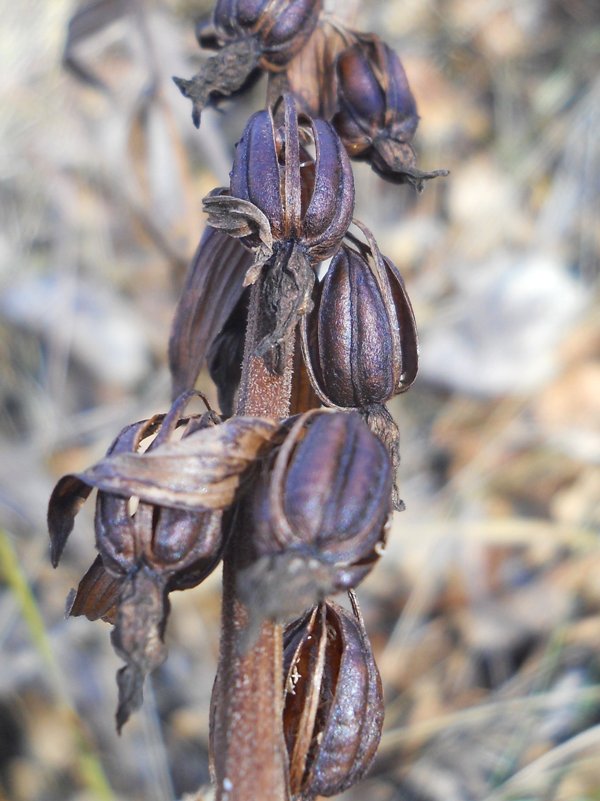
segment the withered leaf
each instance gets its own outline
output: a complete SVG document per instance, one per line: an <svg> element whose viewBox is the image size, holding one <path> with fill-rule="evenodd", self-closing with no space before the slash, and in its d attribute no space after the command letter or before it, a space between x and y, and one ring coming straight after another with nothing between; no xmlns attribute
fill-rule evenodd
<svg viewBox="0 0 600 801"><path fill-rule="evenodd" d="M169 344L169 363L172 381L172 398L176 397L182 392L193 387L206 358L208 350L215 336L222 329L243 293L244 277L253 260L253 255L242 244L225 233L209 226L205 230L191 264L174 316Z"/></svg>
<svg viewBox="0 0 600 801"><path fill-rule="evenodd" d="M125 497L136 496L143 502L179 509L200 510L223 509L232 503L243 474L266 446L279 427L275 421L264 418L235 417L220 425L195 431L178 442L167 442L146 453L125 453L108 456L76 477L90 486Z"/></svg>

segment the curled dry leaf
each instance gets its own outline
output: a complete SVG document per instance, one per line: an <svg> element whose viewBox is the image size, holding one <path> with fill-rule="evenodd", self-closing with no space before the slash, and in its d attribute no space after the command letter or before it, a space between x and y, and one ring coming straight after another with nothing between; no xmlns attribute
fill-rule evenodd
<svg viewBox="0 0 600 801"><path fill-rule="evenodd" d="M234 417L217 426L196 431L178 442L167 442L146 453L121 453L109 456L76 476L85 484L124 497L136 496L144 502L181 510L222 510L231 504L244 473L261 454L278 428L276 422L265 418Z"/></svg>

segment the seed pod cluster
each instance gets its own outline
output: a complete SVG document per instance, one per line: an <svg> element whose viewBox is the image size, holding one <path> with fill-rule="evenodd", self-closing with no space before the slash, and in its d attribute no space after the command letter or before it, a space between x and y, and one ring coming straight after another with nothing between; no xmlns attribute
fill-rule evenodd
<svg viewBox="0 0 600 801"><path fill-rule="evenodd" d="M69 614L84 614L92 619L103 618L115 624L111 637L114 648L127 664L117 675L119 690L118 729L141 704L144 676L167 658L163 638L169 607L167 594L174 589L185 589L200 583L219 564L225 544L222 511L232 504L242 475L278 428L273 422L240 417L222 424L211 408L203 415L183 416L186 405L196 393L186 392L175 401L168 413L125 427L113 443L104 459L84 473L62 477L50 498L48 513L53 565L57 565L73 525L74 517L95 486L98 490L95 519L96 543L99 555L82 580L69 605ZM153 438L144 453L138 451Z"/></svg>
<svg viewBox="0 0 600 801"><path fill-rule="evenodd" d="M174 79L184 95L192 99L194 124L199 125L202 108L246 89L263 70L269 73L267 105L250 118L237 145L228 187L217 188L203 200L209 225L196 252L173 323L169 352L174 402L169 412L124 428L103 459L84 472L62 477L51 496L48 515L53 564L58 562L77 513L94 487L97 491L95 526L98 555L69 602L69 612L113 623L112 644L126 663L119 673L118 728L141 703L144 675L165 659L164 634L171 590L190 588L206 577L223 556L225 567L222 653L214 694L212 728L219 798L282 797L306 800L347 790L369 768L380 737L383 715L381 683L353 591L375 565L385 547L392 505L401 509L394 478L399 459L398 430L384 404L411 386L418 370L418 347L414 315L401 275L362 224L352 220L355 187L349 158L367 160L381 177L421 189L424 180L443 173L418 171L411 143L418 124L416 104L399 58L378 37L350 31L322 12L322 0L217 0L210 24L196 31L201 47L215 51L191 80ZM205 362L215 383L223 416L186 414L192 389ZM268 741L263 753L275 755L269 780L250 786L258 760L248 753L252 721ZM269 664L257 694L234 669ZM353 614L327 599L340 590L350 593ZM292 620L285 633L283 666L272 658L281 655L280 624ZM280 711L280 666L286 687L283 719L274 720ZM245 660L257 636L263 639L250 660ZM320 283L316 281L327 259L332 259ZM236 738L240 769L230 744ZM330 409L314 409L319 400Z"/></svg>
<svg viewBox="0 0 600 801"><path fill-rule="evenodd" d="M286 628L284 642L284 673L285 677L284 730L290 761L290 790L295 797L312 798L318 795L329 796L342 792L361 778L370 766L379 742L383 721L383 702L381 681L356 600L352 597L354 609L353 613L330 601L322 603Z"/></svg>

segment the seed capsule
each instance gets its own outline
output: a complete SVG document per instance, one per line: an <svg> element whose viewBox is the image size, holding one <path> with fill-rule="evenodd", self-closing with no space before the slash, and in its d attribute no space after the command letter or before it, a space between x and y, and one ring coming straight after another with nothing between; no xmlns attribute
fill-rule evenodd
<svg viewBox="0 0 600 801"><path fill-rule="evenodd" d="M254 37L258 40L260 53L259 65L268 70L278 70L284 67L303 46L316 26L322 4L321 0L218 0L213 13L213 24L218 34L220 33L225 42L246 37Z"/></svg>
<svg viewBox="0 0 600 801"><path fill-rule="evenodd" d="M366 576L383 551L391 502L392 470L386 449L356 413L334 413L314 409L297 419L274 457L265 464L248 500L252 540L256 561L240 573L240 595L254 610L254 617L284 619L291 614L297 614L332 592L354 587Z"/></svg>
<svg viewBox="0 0 600 801"><path fill-rule="evenodd" d="M193 105L192 118L195 125L199 127L202 110L211 102L216 103L224 97L238 94L251 86L262 69L271 72L281 71L302 48L317 24L323 0L218 0L213 15L212 25L197 29L197 37L201 46L219 50L216 54L207 59L201 71L190 79L173 78L176 84L184 96L192 100Z"/></svg>
<svg viewBox="0 0 600 801"><path fill-rule="evenodd" d="M329 258L338 247L351 222L354 205L354 187L352 171L345 149L332 126L323 120L302 117L302 128L299 130L297 109L292 97L288 95L284 98L285 119L283 128L277 131L271 110L258 112L251 117L237 146L231 176L230 191L231 197L250 202L264 214L268 221L273 242L295 240L305 248L313 264ZM314 162L300 145L300 133L314 140L315 156ZM256 237L242 240L251 247L259 245Z"/></svg>
<svg viewBox="0 0 600 801"><path fill-rule="evenodd" d="M111 638L114 648L127 664L118 672L119 698L116 727L120 728L142 701L143 676L167 658L163 638L169 609L168 592L196 585L212 571L219 561L224 547L222 512L232 503L243 474L251 465L279 426L267 419L237 417L222 424L212 410L202 415L183 417L184 408L194 393L189 391L176 400L168 413L127 427L120 433L105 458L83 473L62 477L51 496L48 513L53 563L57 564L78 511L94 486L99 489L96 507L96 543L100 556L84 577L70 605L70 613L105 618L115 623ZM137 452L143 442L156 435L144 453ZM180 439L173 437L177 428L183 431ZM137 509L129 500L137 500Z"/></svg>
<svg viewBox="0 0 600 801"><path fill-rule="evenodd" d="M229 190L218 190L203 200L209 224L226 232L255 252L255 262L246 272L245 285L254 284L264 267L266 272L261 299L269 332L258 345L257 354L269 358L268 365L273 372L279 372L286 359L278 351L279 345L287 342L300 317L310 309L315 265L333 255L351 223L354 201L354 184L348 157L339 138L329 123L303 117L302 134L313 138L315 149L314 161L300 144L300 130L295 102L291 95L283 97L284 125L276 129L272 111L261 111L252 116L236 149Z"/></svg>
<svg viewBox="0 0 600 801"><path fill-rule="evenodd" d="M332 260L323 281L315 287L312 312L303 320L304 355L315 390L327 405L345 408L362 408L385 402L395 395L408 389L416 377L418 365L418 349L415 319L403 281L397 269L390 260L382 256L371 236L369 246L344 244Z"/></svg>
<svg viewBox="0 0 600 801"><path fill-rule="evenodd" d="M416 158L410 143L416 130L419 119L414 98L410 89L402 63L394 51L374 35L360 35L357 42L339 55L336 64L339 109L332 121L352 158L367 159L375 171L387 179L402 183L409 182L421 191L424 180L446 174L445 169L426 173L415 168Z"/></svg>
<svg viewBox="0 0 600 801"><path fill-rule="evenodd" d="M355 604L354 614L331 602L324 602L286 628L284 639L284 673L286 694L284 704L284 730L290 761L290 786L293 797L312 798L318 795L329 796L342 792L362 778L372 762L380 739L383 720L383 703L381 681L361 616Z"/></svg>

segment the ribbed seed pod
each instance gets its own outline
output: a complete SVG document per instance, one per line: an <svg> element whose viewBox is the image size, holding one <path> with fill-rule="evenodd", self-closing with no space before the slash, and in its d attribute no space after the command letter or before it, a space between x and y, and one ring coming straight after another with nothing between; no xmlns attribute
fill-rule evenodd
<svg viewBox="0 0 600 801"><path fill-rule="evenodd" d="M246 37L254 37L258 40L260 55L259 62L260 66L271 71L283 68L302 47L313 31L317 23L322 4L321 0L218 0L213 13L213 23L215 30L225 42Z"/></svg>
<svg viewBox="0 0 600 801"><path fill-rule="evenodd" d="M297 111L294 99L289 94L284 98L285 120L283 128L276 129L271 110L257 112L251 117L237 146L231 176L230 197L250 202L264 214L268 221L273 243L296 240L306 251L313 265L330 257L337 249L351 222L354 205L354 185L352 171L345 149L332 126L325 121L302 116L302 136L308 136L314 143L315 152L314 163L306 157L306 152L301 146ZM261 243L255 236L241 240L251 247L256 247ZM213 204L207 209L212 212Z"/></svg>
<svg viewBox="0 0 600 801"><path fill-rule="evenodd" d="M240 574L240 594L254 610L255 617L284 619L291 614L297 614L332 592L354 587L366 576L378 559L384 548L391 505L392 473L389 457L384 446L369 430L358 414L313 410L302 415L296 420L275 455L265 463L248 499L250 528L256 561Z"/></svg>
<svg viewBox="0 0 600 801"><path fill-rule="evenodd" d="M257 348L258 355L269 356L269 367L276 373L285 361L276 347L289 340L292 329L311 306L311 294L315 279L314 267L336 251L351 222L354 203L354 184L349 159L339 138L330 124L303 116L301 130L294 98L290 94L283 97L284 125L277 129L271 110L258 112L251 117L237 146L229 190L218 190L203 200L209 224L240 240L255 253L255 261L246 274L245 285L254 284L264 267L266 273L263 284L261 301L269 330ZM315 157L310 159L300 142L300 132L314 141Z"/></svg>
<svg viewBox="0 0 600 801"><path fill-rule="evenodd" d="M318 795L331 796L346 790L360 779L369 768L379 743L383 721L383 702L381 681L366 632L357 605L353 614L331 602L324 602L287 627L284 638L284 672L286 693L284 704L284 730L290 761L290 789L294 797L312 798Z"/></svg>
<svg viewBox="0 0 600 801"><path fill-rule="evenodd" d="M344 244L332 260L323 281L314 288L312 312L303 319L304 355L315 391L327 405L345 408L361 408L385 402L397 394L407 390L415 379L418 367L418 347L416 326L413 312L402 278L393 263L382 255L371 237L369 246Z"/></svg>
<svg viewBox="0 0 600 801"><path fill-rule="evenodd" d="M119 493L100 490L97 497L95 521L96 543L100 555L83 578L77 592L69 601L69 614L84 614L92 619L103 617L116 625L110 637L114 648L127 664L118 672L119 702L117 713L117 729L121 728L132 712L141 705L144 676L163 662L167 655L163 639L169 608L167 594L172 588L196 585L214 569L220 560L224 544L221 526L222 511L197 511L162 506L140 501L134 510L129 499L135 493L127 492L125 484ZM218 418L209 410L206 414L183 418L182 414L190 399L198 393L188 392L179 397L168 413L129 426L122 430L107 453L107 457L136 453L144 441L153 436L148 452L171 439L176 428L184 427L183 437L218 423ZM73 523L74 516L94 486L76 476L66 476L59 482L50 500L48 518L51 537L53 564L57 564Z"/></svg>
<svg viewBox="0 0 600 801"><path fill-rule="evenodd" d="M332 121L352 158L367 159L375 171L387 179L401 183L410 182L420 190L424 180L446 174L445 169L426 173L415 168L416 158L410 143L416 130L419 119L414 98L410 89L403 66L396 53L375 35L357 35L357 42L340 54L336 62L336 73L338 89L338 110Z"/></svg>
<svg viewBox="0 0 600 801"><path fill-rule="evenodd" d="M302 48L317 25L323 0L218 0L213 14L212 23L197 30L197 37L201 46L220 51L205 61L202 70L190 79L173 78L176 84L184 96L192 100L193 105L192 118L195 125L199 127L202 110L211 102L216 103L224 97L236 94L250 87L261 68L271 73L281 71Z"/></svg>

